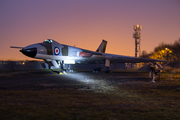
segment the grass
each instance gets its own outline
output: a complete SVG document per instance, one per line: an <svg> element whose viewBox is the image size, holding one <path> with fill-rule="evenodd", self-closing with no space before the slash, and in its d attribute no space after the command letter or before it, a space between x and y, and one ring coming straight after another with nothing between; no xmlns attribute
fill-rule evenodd
<svg viewBox="0 0 180 120"><path fill-rule="evenodd" d="M158 90L150 90L145 93L138 91L131 92L126 91L117 95L111 95L92 93L88 93L84 91L68 91L0 91L0 96L1 98L0 103L2 103L0 109L1 111L0 118L5 119L30 119L28 120L35 119L108 119L112 118L131 119L175 119L180 118L179 112L180 113L179 92L171 90L167 92L163 91L161 92Z"/></svg>
<svg viewBox="0 0 180 120"><path fill-rule="evenodd" d="M48 120L65 119L72 120L77 119L90 120L94 119L99 120L103 119L112 120L119 120L117 119L129 120L162 119L167 120L180 119L180 81L180 76L176 73L172 82L167 77L165 73L162 78L155 83L140 81L131 81L121 84L116 85L116 89L114 92L104 93L95 93L90 91L69 89L67 90L38 91L20 91L4 90L0 90L0 118L3 120L42 120ZM148 73L136 73L139 75Z"/></svg>

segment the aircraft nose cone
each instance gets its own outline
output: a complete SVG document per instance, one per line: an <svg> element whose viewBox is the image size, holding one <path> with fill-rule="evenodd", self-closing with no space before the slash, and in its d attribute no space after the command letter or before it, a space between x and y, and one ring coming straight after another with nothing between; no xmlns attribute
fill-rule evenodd
<svg viewBox="0 0 180 120"><path fill-rule="evenodd" d="M35 47L26 49L24 48L21 50L19 51L21 52L25 55L33 58L36 56L37 52L37 48Z"/></svg>

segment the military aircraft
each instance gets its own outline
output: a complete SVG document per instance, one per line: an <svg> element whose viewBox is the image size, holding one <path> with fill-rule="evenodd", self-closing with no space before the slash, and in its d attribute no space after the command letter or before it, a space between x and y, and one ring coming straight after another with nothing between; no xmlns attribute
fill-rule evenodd
<svg viewBox="0 0 180 120"><path fill-rule="evenodd" d="M40 43L32 44L28 46L24 47L17 47L11 46L11 48L17 48L21 49L20 52L29 57L38 59L42 59L46 62L44 63L52 63L53 66L49 66L50 69L55 68L61 68L62 71L65 71L63 66L65 65L63 64L70 64L81 63L88 62L86 63L92 62L101 63L102 60L103 62L108 69L110 66L110 62L114 62L118 63L119 62L126 63L130 63L149 62L165 62L165 60L152 59L146 58L142 58L126 56L111 54L105 53L107 42L106 40L102 40L101 44L100 45L97 49L96 51L92 51L79 48L72 46L61 44L51 39L46 39L44 42Z"/></svg>

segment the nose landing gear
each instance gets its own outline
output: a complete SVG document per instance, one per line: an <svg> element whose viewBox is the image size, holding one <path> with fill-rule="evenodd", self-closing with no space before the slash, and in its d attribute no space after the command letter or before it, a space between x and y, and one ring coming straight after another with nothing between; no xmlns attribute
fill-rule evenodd
<svg viewBox="0 0 180 120"><path fill-rule="evenodd" d="M64 75L67 74L65 69L64 68L64 61L62 60L63 61L58 61L58 64L60 69L59 73L60 75Z"/></svg>

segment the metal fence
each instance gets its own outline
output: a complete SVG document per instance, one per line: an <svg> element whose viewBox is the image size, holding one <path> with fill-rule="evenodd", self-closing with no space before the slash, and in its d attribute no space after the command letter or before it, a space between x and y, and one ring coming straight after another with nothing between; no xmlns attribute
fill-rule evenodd
<svg viewBox="0 0 180 120"><path fill-rule="evenodd" d="M43 69L43 67L41 65L42 62L40 61L0 61L0 71L13 71L24 70L39 69Z"/></svg>
<svg viewBox="0 0 180 120"><path fill-rule="evenodd" d="M12 61L8 60L10 61L0 61L0 71L14 71L25 70L42 69L49 69L48 65L46 63L45 65L43 61L26 61L28 60L24 61ZM137 70L144 66L146 64L142 63L114 63L116 64L111 64L110 68L111 70L126 69L133 69ZM106 66L103 64L72 64L68 65L65 65L64 68L66 69L70 68L71 69L80 69L93 70L95 68L100 67L102 69L106 69Z"/></svg>

